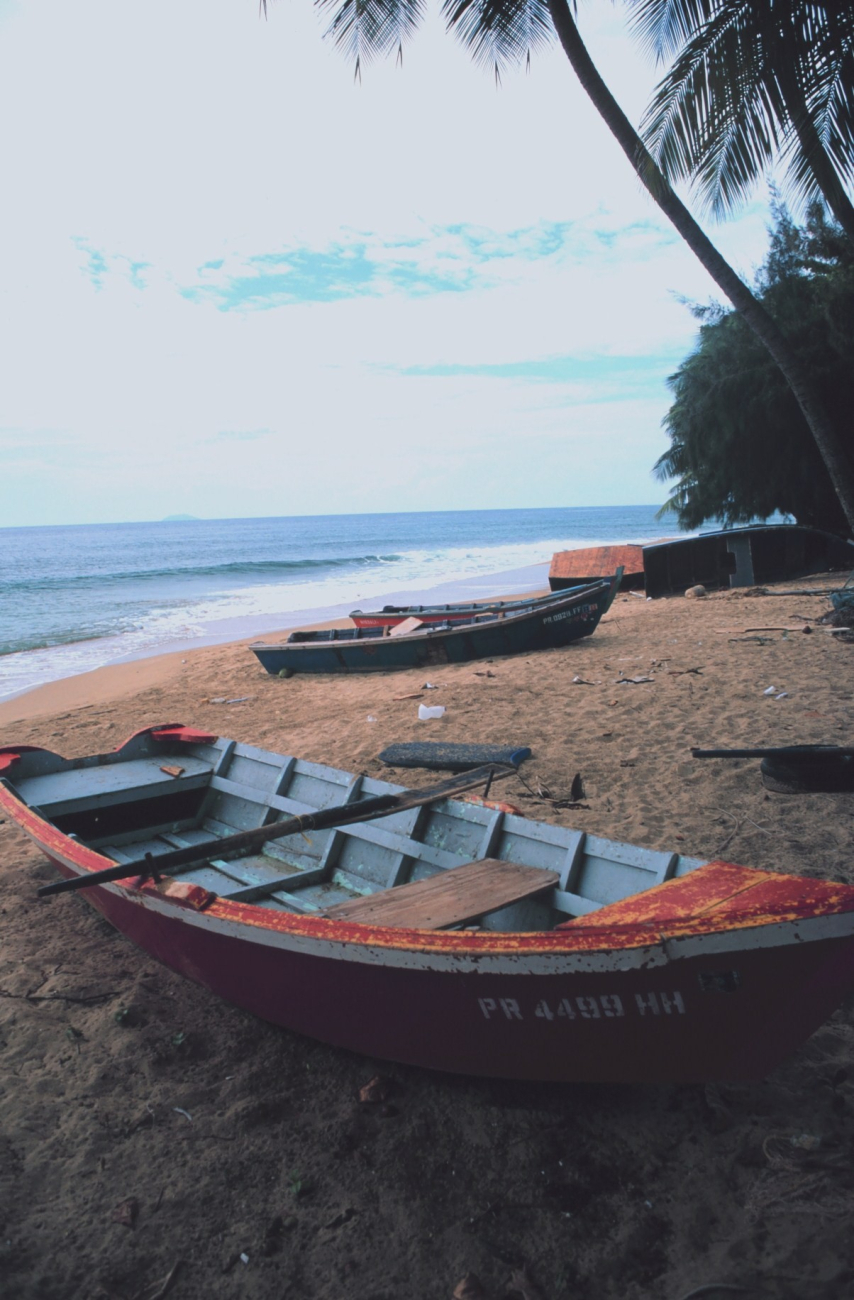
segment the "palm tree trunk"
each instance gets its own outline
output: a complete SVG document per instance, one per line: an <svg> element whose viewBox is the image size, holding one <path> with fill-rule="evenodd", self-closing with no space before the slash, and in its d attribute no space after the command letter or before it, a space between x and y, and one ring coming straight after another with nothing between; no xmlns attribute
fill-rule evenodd
<svg viewBox="0 0 854 1300"><path fill-rule="evenodd" d="M853 537L854 533L854 467L850 462L842 435L831 418L806 369L771 316L713 245L670 186L599 74L582 41L566 0L549 0L551 17L565 53L583 88L628 158L643 185L721 289L764 344L786 379L806 419L828 471Z"/></svg>

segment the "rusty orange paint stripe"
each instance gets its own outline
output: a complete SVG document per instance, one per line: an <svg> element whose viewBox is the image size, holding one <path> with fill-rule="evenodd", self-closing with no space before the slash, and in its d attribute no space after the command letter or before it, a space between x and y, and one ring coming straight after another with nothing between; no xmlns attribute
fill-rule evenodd
<svg viewBox="0 0 854 1300"><path fill-rule="evenodd" d="M205 910L205 916L272 933L394 950L445 953L495 954L608 951L649 946L668 938L693 937L854 911L854 887L793 876L780 876L716 861L680 878L547 932L436 932L372 926L276 911L253 904L217 898ZM49 856L63 857L81 871L95 871L114 864L112 860L67 836L33 812L7 788L0 786L0 803ZM128 893L142 895L138 887L119 885Z"/></svg>

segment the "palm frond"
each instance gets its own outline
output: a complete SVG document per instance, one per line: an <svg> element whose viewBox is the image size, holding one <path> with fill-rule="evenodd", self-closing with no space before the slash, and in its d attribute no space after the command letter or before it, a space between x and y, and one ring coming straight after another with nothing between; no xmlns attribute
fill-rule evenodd
<svg viewBox="0 0 854 1300"><path fill-rule="evenodd" d="M717 6L716 0L628 0L630 7L630 26L637 34L642 46L659 61L671 56L689 41L698 28L710 20Z"/></svg>
<svg viewBox="0 0 854 1300"><path fill-rule="evenodd" d="M319 9L332 15L328 28L324 34L353 64L356 77L360 75L362 65L373 59L393 53L402 58L403 43L412 36L423 18L425 10L424 0L331 0L315 0Z"/></svg>
<svg viewBox="0 0 854 1300"><path fill-rule="evenodd" d="M506 68L530 63L531 55L552 42L556 38L546 0L444 0L442 11L448 31L452 30L480 65L494 71L497 81Z"/></svg>
<svg viewBox="0 0 854 1300"><path fill-rule="evenodd" d="M809 58L800 62L798 72L808 113L814 123L821 144L832 158L837 172L848 180L854 179L854 3L843 12L835 13L833 22L817 35L809 48Z"/></svg>
<svg viewBox="0 0 854 1300"><path fill-rule="evenodd" d="M657 162L670 180L694 177L706 207L721 216L737 205L769 164L781 145L784 107L771 69L767 44L756 40L736 6L728 5L707 22L686 45L665 79L660 83L642 124L642 133Z"/></svg>
<svg viewBox="0 0 854 1300"><path fill-rule="evenodd" d="M636 0L634 23L665 50L684 35L683 44L668 74L657 88L641 128L651 152L670 180L692 178L707 210L719 217L730 214L777 157L786 165L788 192L803 206L854 176L854 0L838 0L834 6L803 0L641 0ZM690 22L700 17L699 26L689 33Z"/></svg>

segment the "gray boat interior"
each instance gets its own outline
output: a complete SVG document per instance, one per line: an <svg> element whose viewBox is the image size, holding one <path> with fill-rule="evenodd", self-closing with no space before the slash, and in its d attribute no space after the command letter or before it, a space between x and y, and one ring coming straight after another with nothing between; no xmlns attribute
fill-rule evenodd
<svg viewBox="0 0 854 1300"><path fill-rule="evenodd" d="M461 602L432 605L417 605L407 606L385 605L379 610L369 610L355 609L350 612L350 617L376 617L390 614L416 617L425 614L447 613L457 618L463 611L475 615L498 611L513 611L550 604L584 588L587 584L579 583L558 592L551 591L539 596L521 597L514 600L480 600L473 602Z"/></svg>
<svg viewBox="0 0 854 1300"><path fill-rule="evenodd" d="M222 898L298 914L318 914L349 901L450 872L464 864L494 858L555 873L541 893L465 921L493 931L543 931L701 867L701 860L612 841L574 829L547 824L478 803L455 800L395 812L375 820L289 836L239 858L217 860L216 843L227 836L294 816L400 791L403 787L220 738L216 742L162 746L145 735L116 754L68 761L43 751L26 754L7 780L18 797L56 827L120 864L194 845L210 846L211 861L184 869L173 878L198 884ZM491 791L493 800L503 798L499 785Z"/></svg>
<svg viewBox="0 0 854 1300"><path fill-rule="evenodd" d="M489 610L485 612L472 611L470 616L463 620L449 619L427 623L406 634L427 637L437 632L464 631L473 625L493 624L503 620L507 617L530 614L547 605L558 603L557 598L553 596L550 602L520 602L507 610ZM389 627L378 626L311 630L297 630L289 634L287 641L289 645L360 641L385 638L389 635ZM573 592L559 592L559 597L564 598Z"/></svg>

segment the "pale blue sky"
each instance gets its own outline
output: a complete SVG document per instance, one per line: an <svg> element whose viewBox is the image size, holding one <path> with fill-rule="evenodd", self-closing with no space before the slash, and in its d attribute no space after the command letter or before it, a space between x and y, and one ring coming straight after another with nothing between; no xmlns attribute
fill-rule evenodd
<svg viewBox="0 0 854 1300"><path fill-rule="evenodd" d="M257 0L0 0L0 170L5 182L0 247L0 525L154 519L181 512L207 517L388 510L646 503L663 499L650 467L667 444L659 424L669 401L664 381L691 345L696 325L678 297L707 299L714 287L649 202L556 49L497 88L432 18L405 55L403 67L371 65L357 86L351 69L321 37L324 24L307 0L274 0L268 22L259 21ZM618 5L586 0L579 21L594 57L631 117L638 118L656 74L625 36ZM749 276L765 250L765 206L759 200L713 238Z"/></svg>

